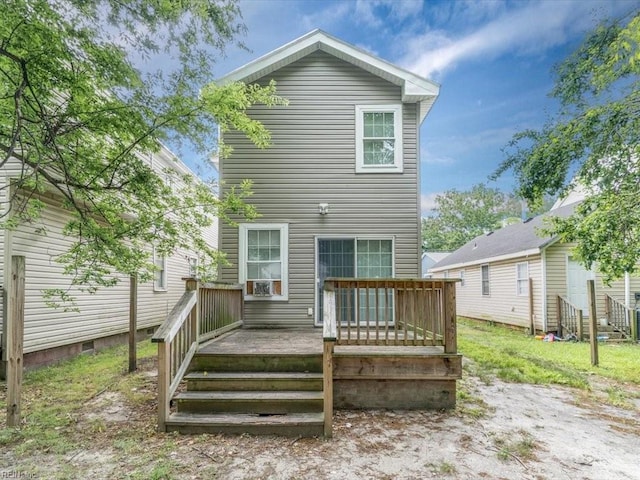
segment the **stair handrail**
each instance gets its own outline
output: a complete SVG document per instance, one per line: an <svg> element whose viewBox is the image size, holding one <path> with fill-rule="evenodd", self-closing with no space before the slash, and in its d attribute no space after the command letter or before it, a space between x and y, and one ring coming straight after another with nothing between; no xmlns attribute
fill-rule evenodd
<svg viewBox="0 0 640 480"><path fill-rule="evenodd" d="M575 334L579 341L584 341L584 332L583 311L578 307L569 301L566 297L557 294L556 305L556 310L558 326L558 335L562 337L565 335L564 329L567 329L571 333Z"/></svg>
<svg viewBox="0 0 640 480"><path fill-rule="evenodd" d="M625 303L614 298L608 294L605 294L605 312L608 324L614 327L626 337L633 337L633 309L627 307Z"/></svg>
<svg viewBox="0 0 640 480"><path fill-rule="evenodd" d="M199 317L197 280L189 279L186 284L186 290L152 338L152 342L158 343L158 431L166 431L166 422L170 414L170 403L199 345Z"/></svg>

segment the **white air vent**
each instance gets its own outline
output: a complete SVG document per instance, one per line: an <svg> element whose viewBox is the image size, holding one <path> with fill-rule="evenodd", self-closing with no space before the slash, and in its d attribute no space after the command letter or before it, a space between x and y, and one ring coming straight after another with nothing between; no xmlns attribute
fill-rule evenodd
<svg viewBox="0 0 640 480"><path fill-rule="evenodd" d="M273 281L255 281L253 287L253 296L265 297L269 297L273 295Z"/></svg>

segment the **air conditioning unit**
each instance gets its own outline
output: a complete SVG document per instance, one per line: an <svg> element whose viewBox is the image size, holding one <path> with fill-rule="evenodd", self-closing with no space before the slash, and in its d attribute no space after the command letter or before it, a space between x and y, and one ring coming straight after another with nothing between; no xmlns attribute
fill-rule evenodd
<svg viewBox="0 0 640 480"><path fill-rule="evenodd" d="M273 281L254 281L253 288L253 297L269 297L273 295Z"/></svg>

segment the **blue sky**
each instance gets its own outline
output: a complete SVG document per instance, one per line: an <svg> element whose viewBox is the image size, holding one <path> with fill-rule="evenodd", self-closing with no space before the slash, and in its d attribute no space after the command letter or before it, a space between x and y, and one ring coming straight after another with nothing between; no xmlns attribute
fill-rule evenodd
<svg viewBox="0 0 640 480"><path fill-rule="evenodd" d="M502 150L514 133L529 128L539 128L557 107L548 96L554 82L552 68L578 46L586 33L605 18L620 16L640 8L640 0L535 0L529 1L455 0L241 0L240 5L248 32L244 42L251 52L230 48L216 67L216 76L220 76L314 29L318 28L441 85L441 94L421 128L422 196L423 214L430 208L436 195L450 189L464 190L486 180L504 158ZM513 180L509 175L487 184L507 191L513 189ZM193 159L183 155L183 160L192 165Z"/></svg>

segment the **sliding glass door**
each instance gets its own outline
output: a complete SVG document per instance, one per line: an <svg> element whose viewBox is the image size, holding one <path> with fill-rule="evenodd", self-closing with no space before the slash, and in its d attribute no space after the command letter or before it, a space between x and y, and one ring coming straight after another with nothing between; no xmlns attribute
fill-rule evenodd
<svg viewBox="0 0 640 480"><path fill-rule="evenodd" d="M321 238L317 240L317 264L316 269L317 275L318 323L322 323L323 313L323 288L324 280L329 277L348 278L393 278L393 241L389 239L373 239L357 238ZM355 292L341 291L341 298L337 300L341 307L338 317L350 322L363 321L376 318L376 315L391 315L392 308L383 292L372 290L368 292L361 291L356 299Z"/></svg>

